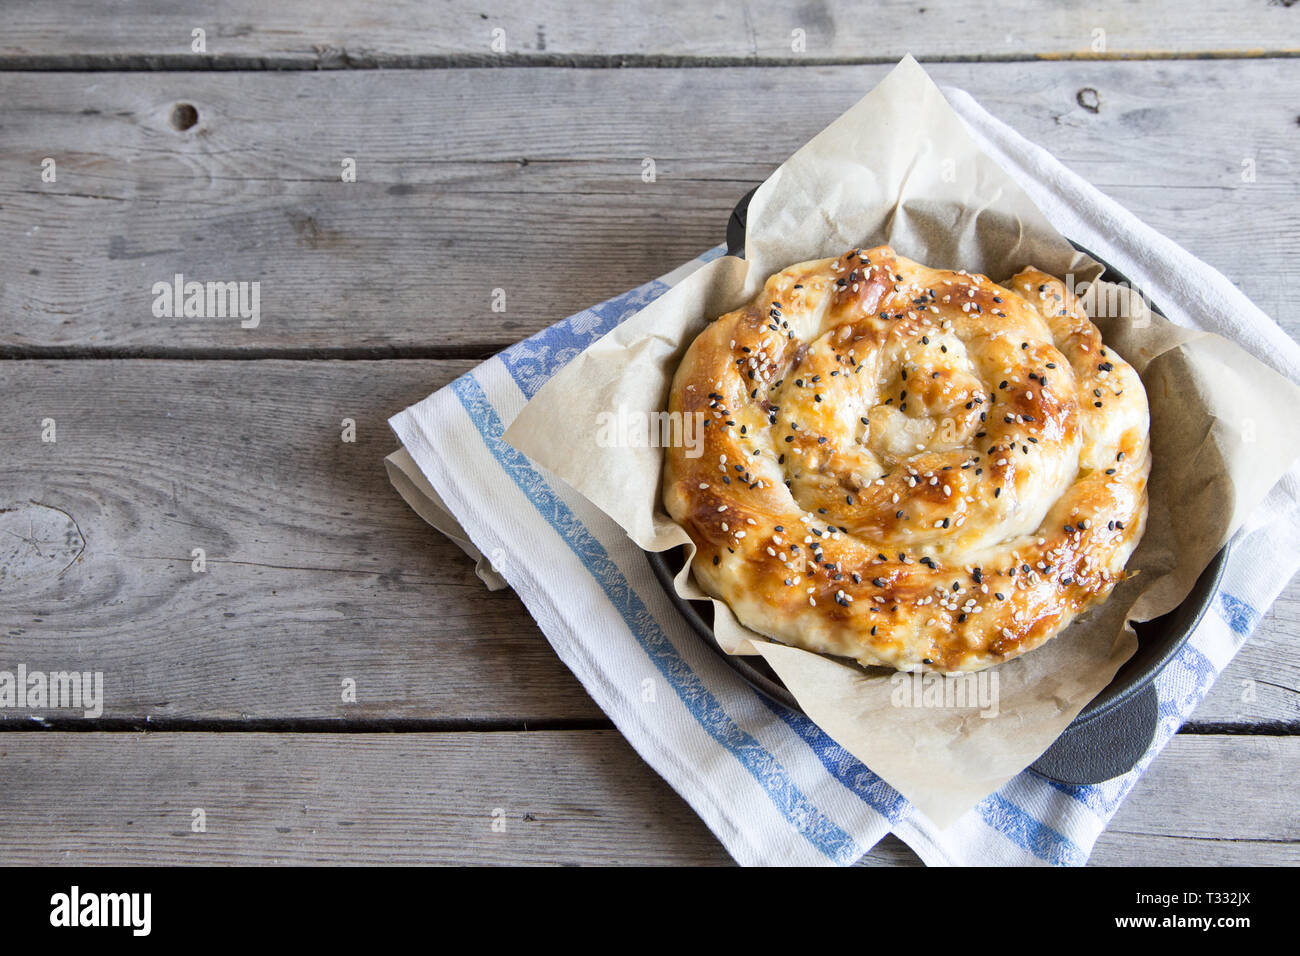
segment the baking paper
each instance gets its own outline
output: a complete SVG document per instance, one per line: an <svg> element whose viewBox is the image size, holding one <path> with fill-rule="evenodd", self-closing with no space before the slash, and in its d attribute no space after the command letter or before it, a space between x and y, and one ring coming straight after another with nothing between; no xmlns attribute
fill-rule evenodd
<svg viewBox="0 0 1300 956"><path fill-rule="evenodd" d="M1097 282L1085 300L1107 343L1139 371L1150 398L1153 459L1147 531L1127 567L1133 573L1101 604L1042 647L974 676L900 675L776 643L741 626L723 603L714 600L715 634L728 653L762 654L811 719L942 828L1038 758L1137 648L1131 622L1153 619L1177 606L1218 549L1300 453L1300 424L1275 410L1300 405L1300 389L1225 339L1175 326L1116 288ZM983 273L1001 283L1031 264L1082 289L1102 268L1060 236L1010 177L978 148L940 92L910 56L864 98L782 165L758 190L749 207L745 259L725 256L703 267L587 349L536 394L505 433L506 441L579 491L614 519L646 551L693 545L661 503L662 449L649 442L608 442L608 417L660 413L681 355L709 321L751 300L769 276L795 263L888 243L900 254L928 265ZM675 583L682 596L708 600L690 577L689 563Z"/></svg>

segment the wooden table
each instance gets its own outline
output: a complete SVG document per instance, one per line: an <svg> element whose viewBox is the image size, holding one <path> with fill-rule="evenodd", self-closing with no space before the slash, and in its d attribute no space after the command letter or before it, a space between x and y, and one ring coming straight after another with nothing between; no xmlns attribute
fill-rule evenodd
<svg viewBox="0 0 1300 956"><path fill-rule="evenodd" d="M1231 279L1293 334L1300 332L1294 292L1300 279L1300 10L1284 3L1111 2L1062 8L1048 0L762 4L503 3L174 2L165 14L85 0L31 1L0 10L0 443L0 666L104 671L106 704L98 721L60 711L0 710L0 729L55 731L0 735L0 862L727 862L725 853L693 813L629 748L558 660L513 593L486 593L459 551L415 516L388 485L381 459L396 446L385 420L496 351L576 310L662 273L720 241L732 203L912 51L940 83L956 85ZM1097 843L1094 863L1300 863L1300 817L1293 787L1300 764L1300 589L1294 582ZM154 317L152 285L186 279L260 282L261 322ZM890 837L865 862L914 864L912 852ZM356 442L341 441L342 419L356 421Z"/></svg>

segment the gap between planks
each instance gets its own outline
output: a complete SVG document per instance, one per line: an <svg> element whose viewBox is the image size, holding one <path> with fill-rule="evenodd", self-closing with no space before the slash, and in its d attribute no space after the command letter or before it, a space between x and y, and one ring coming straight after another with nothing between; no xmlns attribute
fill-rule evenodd
<svg viewBox="0 0 1300 956"><path fill-rule="evenodd" d="M271 71L496 69L562 68L577 69L701 69L742 67L796 67L865 66L895 65L899 56L826 57L685 56L626 54L480 54L317 57L288 55L221 55L165 54L154 55L60 54L56 55L0 56L0 72L49 72L72 73L117 72L256 72ZM1145 61L1264 60L1300 58L1300 50L1236 49L1232 50L1154 51L1099 53L992 54L917 56L917 61L923 64L1029 63L1051 61L1099 63Z"/></svg>
<svg viewBox="0 0 1300 956"><path fill-rule="evenodd" d="M187 733L348 734L420 734L473 733L482 734L611 731L617 729L611 720L598 718L557 718L540 720L474 717L452 718L371 718L298 719L264 718L240 719L126 717L88 718L19 715L0 722L0 733Z"/></svg>
<svg viewBox="0 0 1300 956"><path fill-rule="evenodd" d="M421 346L394 345L293 348L255 348L186 346L176 348L119 346L101 347L74 345L30 346L0 344L0 361L110 361L114 360L197 361L242 361L275 360L310 361L397 361L486 360L501 352L501 347L495 345Z"/></svg>
<svg viewBox="0 0 1300 956"><path fill-rule="evenodd" d="M1051 0L966 0L959 4L928 4L921 0L735 4L720 0L643 4L629 17L626 4L581 4L566 0L505 0L485 8L472 0L444 0L435 6L415 0L394 0L359 14L354 5L323 0L224 0L219 4L179 0L148 10L112 9L91 0L66 0L55 9L36 3L5 13L0 39L0 62L31 67L208 70L236 68L302 70L377 68L660 67L674 69L751 64L808 66L892 64L908 53L927 63L1025 62L1047 58L1089 61L1248 58L1294 55L1300 47L1297 17L1288 0L1243 4L1209 0L1191 17L1177 0L1146 0L1142 4L1056 3Z"/></svg>
<svg viewBox="0 0 1300 956"><path fill-rule="evenodd" d="M0 733L27 732L88 733L210 733L219 732L389 734L412 733L513 733L617 730L609 719L556 719L542 720L479 718L410 719L404 718L275 719L139 718L88 718L19 715L10 720L0 722ZM1217 721L1198 722L1193 720L1182 725L1177 732L1186 736L1217 737L1246 736L1269 737L1300 737L1300 722L1277 721L1248 724Z"/></svg>

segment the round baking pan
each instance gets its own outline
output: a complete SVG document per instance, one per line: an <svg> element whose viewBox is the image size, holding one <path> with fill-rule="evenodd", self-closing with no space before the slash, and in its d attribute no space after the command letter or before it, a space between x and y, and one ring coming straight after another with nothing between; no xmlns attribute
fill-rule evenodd
<svg viewBox="0 0 1300 956"><path fill-rule="evenodd" d="M1170 613L1152 621L1134 624L1139 646L1132 657L1121 666L1110 683L1079 714L1052 747L1031 768L1043 775L1066 784L1098 783L1128 771L1148 749L1159 719L1153 680L1184 645L1214 599L1229 553L1226 546L1214 556L1182 603ZM677 595L672 582L686 560L683 547L646 555L652 569L671 600L698 635L755 689L782 705L800 712L798 702L762 658L727 655L717 643L712 631L712 605L706 601L689 601ZM727 228L728 254L743 256L746 212L753 190L734 209ZM1127 284L1124 274L1073 241L1074 246L1106 267L1102 279ZM1147 303L1154 312L1162 314L1154 303Z"/></svg>

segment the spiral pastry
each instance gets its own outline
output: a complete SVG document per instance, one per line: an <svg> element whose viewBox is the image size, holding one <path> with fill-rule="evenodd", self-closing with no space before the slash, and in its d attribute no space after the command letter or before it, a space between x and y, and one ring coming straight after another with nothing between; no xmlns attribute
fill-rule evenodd
<svg viewBox="0 0 1300 956"><path fill-rule="evenodd" d="M1031 267L1001 286L981 275L928 268L882 247L795 265L771 277L755 301L712 322L690 345L672 384L669 409L702 423L703 442L666 449L664 505L697 545L693 569L698 582L755 632L805 649L903 670L961 671L985 668L1040 645L1112 590L1145 529L1149 464L1147 395L1135 370L1102 342L1100 333L1062 282Z"/></svg>

